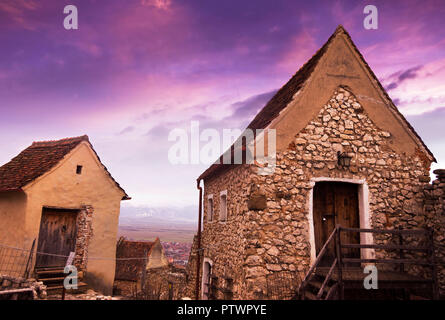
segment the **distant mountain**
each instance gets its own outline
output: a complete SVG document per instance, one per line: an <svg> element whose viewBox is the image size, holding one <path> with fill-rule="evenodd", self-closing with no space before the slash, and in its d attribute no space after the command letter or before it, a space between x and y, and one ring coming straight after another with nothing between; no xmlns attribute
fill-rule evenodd
<svg viewBox="0 0 445 320"><path fill-rule="evenodd" d="M194 206L187 206L179 208L177 207L154 207L142 206L122 205L120 216L120 224L131 225L138 224L136 225L141 225L157 223L165 223L169 222L173 224L188 224L197 222L198 208Z"/></svg>
<svg viewBox="0 0 445 320"><path fill-rule="evenodd" d="M118 237L123 236L130 240L145 240L152 241L158 236L162 241L186 243L191 243L197 228L197 208L193 206L189 206L181 208L173 207L150 207L142 206L122 205L119 221L119 228Z"/></svg>

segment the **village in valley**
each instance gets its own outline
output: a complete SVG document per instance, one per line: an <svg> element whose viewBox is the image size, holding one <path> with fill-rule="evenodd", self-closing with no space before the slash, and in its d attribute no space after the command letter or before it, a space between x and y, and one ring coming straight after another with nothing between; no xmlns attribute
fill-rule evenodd
<svg viewBox="0 0 445 320"><path fill-rule="evenodd" d="M205 167L171 163L171 154L180 159L184 157L165 148L182 139L181 131L167 127L153 134L154 127L140 135L149 142L147 149L162 156L151 158L146 153L138 160L133 152L147 146L132 148L132 140L126 137L137 129L131 125L110 138L100 138L96 133L67 136L16 142L13 138L1 142L1 147L8 145L8 159L0 163L0 300L436 300L445 299L445 167L437 141L443 142L443 134L418 129L398 106L407 102L392 97L391 90L407 79L417 81L414 73L396 75L400 83L389 85L367 60L371 55L376 66L375 53L365 45L364 32L339 24L329 30L329 35L298 64L284 64L290 77L279 77L280 88L244 105L256 105L252 114L240 108L228 116L206 120L217 128L243 116L241 133ZM212 151L214 134L206 126L197 141L208 141L203 150ZM205 105L178 109L177 113L199 111L194 120L204 118ZM156 196L166 203L188 203L181 206L154 209ZM98 60L107 58L99 48L81 48ZM377 58L395 64L404 52ZM127 66L135 62L122 50L119 62ZM149 116L134 117L137 124L161 111L154 108ZM149 199L141 208L132 205L145 197ZM193 140L186 156L193 160ZM146 165L153 167L148 176L142 173ZM100 120L94 119L81 118L86 124ZM177 133L178 141L171 140L173 130ZM170 126L174 119L168 118L164 126ZM167 57L171 52L158 47ZM249 51L240 44L237 50ZM180 93L187 96L188 88Z"/></svg>

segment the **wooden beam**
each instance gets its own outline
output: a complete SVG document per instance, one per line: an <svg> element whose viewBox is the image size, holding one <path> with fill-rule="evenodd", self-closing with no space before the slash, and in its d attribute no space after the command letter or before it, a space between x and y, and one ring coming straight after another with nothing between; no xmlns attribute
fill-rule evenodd
<svg viewBox="0 0 445 320"><path fill-rule="evenodd" d="M370 233L391 234L396 234L417 235L425 235L429 232L428 231L423 229L410 229L406 230L388 229L372 229L352 228L348 228L342 227L341 226L340 231L353 232L366 232Z"/></svg>
<svg viewBox="0 0 445 320"><path fill-rule="evenodd" d="M431 249L429 247L419 246L420 247L415 246L401 245L386 245L366 244L342 244L341 247L344 248L363 248L384 249L405 250L419 251L423 251L427 252Z"/></svg>
<svg viewBox="0 0 445 320"><path fill-rule="evenodd" d="M429 262L423 261L422 260L408 259L370 259L350 258L343 258L344 263L345 262L356 263L380 263L399 264L403 263L412 264L426 265L430 266L433 265Z"/></svg>

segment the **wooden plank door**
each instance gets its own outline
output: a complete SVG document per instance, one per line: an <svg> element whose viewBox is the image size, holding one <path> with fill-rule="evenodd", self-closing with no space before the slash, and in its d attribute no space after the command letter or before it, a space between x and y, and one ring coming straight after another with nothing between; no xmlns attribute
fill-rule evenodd
<svg viewBox="0 0 445 320"><path fill-rule="evenodd" d="M77 229L76 221L77 215L77 211L69 211L49 209L44 209L42 213L37 251L40 253L46 253L58 255L68 256L75 248ZM36 268L51 267L61 267L65 266L67 258L41 254L37 254L36 261Z"/></svg>
<svg viewBox="0 0 445 320"><path fill-rule="evenodd" d="M338 224L344 227L359 227L358 194L358 187L354 184L334 182L319 182L314 186L313 201L313 213L314 227L316 251L317 255L326 242L328 238ZM334 242L332 242L327 251L324 261L321 262L321 265L330 265L335 257L335 251ZM344 233L341 240L345 243L359 243L359 238L358 234L350 233ZM359 251L356 249L347 249L346 255L352 257L359 257Z"/></svg>
<svg viewBox="0 0 445 320"><path fill-rule="evenodd" d="M335 201L336 223L344 227L355 228L359 228L358 190L358 186L355 184L345 183L335 184ZM341 242L344 244L360 244L360 237L358 232L341 232ZM360 249L354 248L356 249L342 249L342 253L344 257L355 258L360 258Z"/></svg>
<svg viewBox="0 0 445 320"><path fill-rule="evenodd" d="M315 184L314 191L313 212L316 249L316 254L318 254L328 239L335 227L335 199L334 190L330 184L322 182ZM321 263L321 265L328 265L333 261L335 254L335 246L332 242L325 254L325 259Z"/></svg>

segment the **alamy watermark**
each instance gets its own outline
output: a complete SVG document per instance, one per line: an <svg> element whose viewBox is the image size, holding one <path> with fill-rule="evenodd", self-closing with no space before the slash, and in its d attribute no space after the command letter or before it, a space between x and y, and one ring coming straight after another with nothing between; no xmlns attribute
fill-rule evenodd
<svg viewBox="0 0 445 320"><path fill-rule="evenodd" d="M76 6L74 5L68 5L64 7L64 14L68 14L64 17L63 25L66 30L73 30L71 29L77 30L78 28L78 11Z"/></svg>
<svg viewBox="0 0 445 320"><path fill-rule="evenodd" d="M77 269L73 264L74 259L75 255L75 252L70 252L70 253L67 259L64 269L64 273L69 275L64 278L63 285L65 289L77 289L78 287L78 273Z"/></svg>
<svg viewBox="0 0 445 320"><path fill-rule="evenodd" d="M374 265L367 265L364 269L363 274L368 274L364 279L363 284L365 289L369 290L370 289L378 289L378 271L376 266Z"/></svg>
<svg viewBox="0 0 445 320"><path fill-rule="evenodd" d="M214 163L219 164L249 164L258 166L258 174L263 175L274 174L276 166L276 129L247 129L243 131L236 129L222 129L222 139L221 134L217 129L209 128L200 131L199 121L192 121L190 127L190 132L184 129L176 128L171 131L168 136L168 141L175 143L169 148L168 155L169 162L174 165L183 164L205 164L209 165ZM233 145L225 152L221 147Z"/></svg>
<svg viewBox="0 0 445 320"><path fill-rule="evenodd" d="M69 275L64 278L63 285L65 289L77 289L78 287L78 273L77 268L73 265L66 265L64 269L64 273Z"/></svg>
<svg viewBox="0 0 445 320"><path fill-rule="evenodd" d="M378 29L378 10L376 6L374 5L368 5L364 7L363 13L367 15L364 20L363 25L365 29L370 30L374 29L374 30Z"/></svg>

